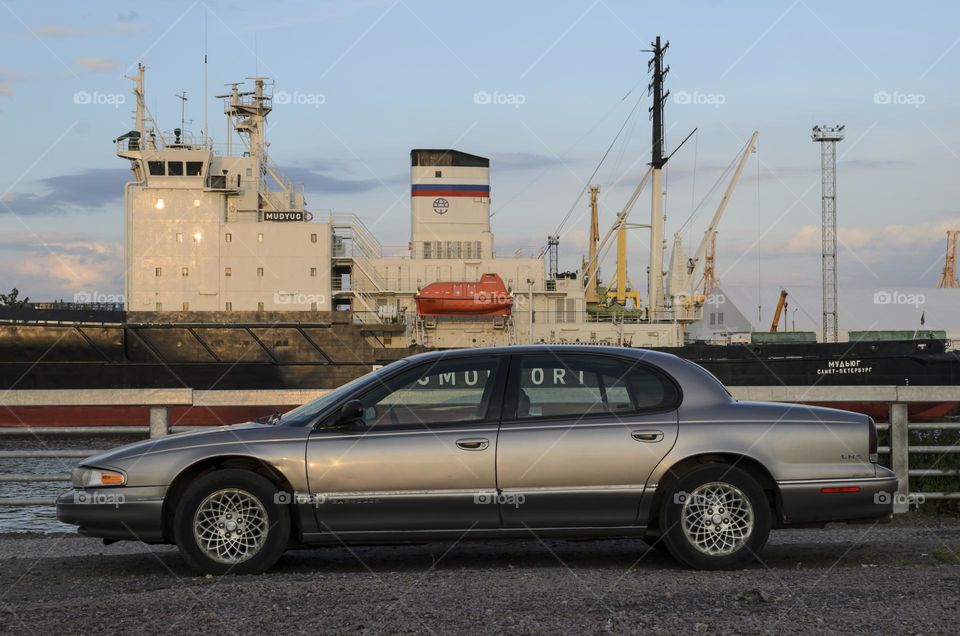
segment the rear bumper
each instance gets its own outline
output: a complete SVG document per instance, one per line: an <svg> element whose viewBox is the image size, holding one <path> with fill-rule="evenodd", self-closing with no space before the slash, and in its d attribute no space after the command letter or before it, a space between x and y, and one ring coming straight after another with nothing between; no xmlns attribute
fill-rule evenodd
<svg viewBox="0 0 960 636"><path fill-rule="evenodd" d="M57 518L62 522L78 526L78 533L85 536L116 540L137 540L149 543L164 543L163 522L163 488L132 487L124 488L75 489L62 494L56 501Z"/></svg>
<svg viewBox="0 0 960 636"><path fill-rule="evenodd" d="M877 467L877 477L868 478L821 480L802 480L778 482L784 524L800 524L836 521L859 521L884 520L892 517L898 482L894 473L884 467Z"/></svg>

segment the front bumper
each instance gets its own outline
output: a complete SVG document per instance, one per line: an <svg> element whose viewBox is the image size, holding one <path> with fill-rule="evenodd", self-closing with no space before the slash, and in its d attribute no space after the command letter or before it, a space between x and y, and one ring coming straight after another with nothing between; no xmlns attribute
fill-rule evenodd
<svg viewBox="0 0 960 636"><path fill-rule="evenodd" d="M137 540L147 543L165 543L163 517L163 488L149 487L119 487L106 488L73 489L61 495L56 501L56 513L59 521L78 526L79 535L115 540Z"/></svg>
<svg viewBox="0 0 960 636"><path fill-rule="evenodd" d="M784 524L804 524L811 523L883 520L891 518L897 493L898 482L894 473L888 469L877 466L877 477L848 479L820 480L803 480L778 482ZM837 492L824 492L823 489L840 490Z"/></svg>

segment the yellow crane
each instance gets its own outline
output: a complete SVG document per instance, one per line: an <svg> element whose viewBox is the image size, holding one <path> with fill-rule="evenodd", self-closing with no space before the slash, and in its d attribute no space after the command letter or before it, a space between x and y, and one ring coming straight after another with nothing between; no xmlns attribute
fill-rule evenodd
<svg viewBox="0 0 960 636"><path fill-rule="evenodd" d="M598 197L600 189L600 185L590 185L591 226L590 230L588 259L584 269L584 276L586 285L585 298L586 303L599 303L598 277L597 272L599 265L597 254L599 239Z"/></svg>
<svg viewBox="0 0 960 636"><path fill-rule="evenodd" d="M960 237L960 230L947 230L947 247L945 259L945 266L937 284L937 288L956 288L960 287L958 280L956 268L956 262L958 247L958 237Z"/></svg>
<svg viewBox="0 0 960 636"><path fill-rule="evenodd" d="M778 330L780 320L788 305L787 300L788 294L786 290L781 290L780 295L770 329L770 333L776 333Z"/></svg>

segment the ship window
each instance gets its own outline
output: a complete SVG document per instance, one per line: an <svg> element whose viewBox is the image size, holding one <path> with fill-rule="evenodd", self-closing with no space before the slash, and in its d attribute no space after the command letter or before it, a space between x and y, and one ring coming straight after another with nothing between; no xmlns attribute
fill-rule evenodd
<svg viewBox="0 0 960 636"><path fill-rule="evenodd" d="M311 243L317 243L318 241L318 237L316 233L312 233L310 236L310 239Z"/></svg>
<svg viewBox="0 0 960 636"><path fill-rule="evenodd" d="M435 178L442 178L442 171L438 170L436 171L435 172Z"/></svg>
<svg viewBox="0 0 960 636"><path fill-rule="evenodd" d="M229 243L232 242L232 234L230 233L226 233L225 236L225 242Z"/></svg>
<svg viewBox="0 0 960 636"><path fill-rule="evenodd" d="M189 268L187 267L183 267L181 271L182 278L183 277L188 277L189 275Z"/></svg>
<svg viewBox="0 0 960 636"><path fill-rule="evenodd" d="M183 161L171 161L167 163L167 176L183 176Z"/></svg>
<svg viewBox="0 0 960 636"><path fill-rule="evenodd" d="M318 305L316 302L312 302L311 305L311 311L315 311L318 309Z"/></svg>
<svg viewBox="0 0 960 636"><path fill-rule="evenodd" d="M264 303L262 302L258 302L258 311L264 311Z"/></svg>
<svg viewBox="0 0 960 636"><path fill-rule="evenodd" d="M257 269L257 273L258 277L263 277L264 273L264 268L262 267L258 267Z"/></svg>
<svg viewBox="0 0 960 636"><path fill-rule="evenodd" d="M312 277L316 277L317 275L317 268L315 267L311 267L310 270L310 276Z"/></svg>
<svg viewBox="0 0 960 636"><path fill-rule="evenodd" d="M232 302L226 302L225 305L225 310L228 311L232 311Z"/></svg>
<svg viewBox="0 0 960 636"><path fill-rule="evenodd" d="M162 268L160 267L156 267L155 270L155 275L156 277L160 277L162 274Z"/></svg>
<svg viewBox="0 0 960 636"><path fill-rule="evenodd" d="M431 242L425 242L422 244L423 248L423 259L432 259L432 246Z"/></svg>
<svg viewBox="0 0 960 636"><path fill-rule="evenodd" d="M227 278L228 277L232 276L232 268L230 267L225 267L224 274Z"/></svg>
<svg viewBox="0 0 960 636"><path fill-rule="evenodd" d="M201 176L202 170L203 162L199 161L187 161L186 164L186 176Z"/></svg>
<svg viewBox="0 0 960 636"><path fill-rule="evenodd" d="M190 308L189 303L190 302L183 302L182 309L183 307L183 311L189 311Z"/></svg>
<svg viewBox="0 0 960 636"><path fill-rule="evenodd" d="M724 321L724 316L723 312L718 312L717 317L717 324L719 325L723 325Z"/></svg>
<svg viewBox="0 0 960 636"><path fill-rule="evenodd" d="M716 325L716 314L711 312L710 317L710 323L711 327Z"/></svg>
<svg viewBox="0 0 960 636"><path fill-rule="evenodd" d="M148 161L148 171L151 176L164 176L164 165L162 161Z"/></svg>
<svg viewBox="0 0 960 636"><path fill-rule="evenodd" d="M155 310L158 312L162 311L162 304L161 302L157 302L155 306Z"/></svg>

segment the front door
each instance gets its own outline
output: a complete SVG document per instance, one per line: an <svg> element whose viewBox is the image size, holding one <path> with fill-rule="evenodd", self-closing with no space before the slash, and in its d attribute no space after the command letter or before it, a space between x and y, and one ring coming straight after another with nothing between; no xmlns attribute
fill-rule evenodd
<svg viewBox="0 0 960 636"><path fill-rule="evenodd" d="M357 396L366 411L363 422L349 426L318 429L310 436L307 448L307 470L311 497L321 531L461 530L498 528L499 522L496 495L495 458L500 409L509 356L463 357L453 355L415 366Z"/></svg>
<svg viewBox="0 0 960 636"><path fill-rule="evenodd" d="M679 391L671 378L642 362L612 355L577 353L515 355L510 376L510 386L497 449L497 468L503 526L533 528L634 525L637 521L639 505L648 476L672 447L677 437L677 406Z"/></svg>

